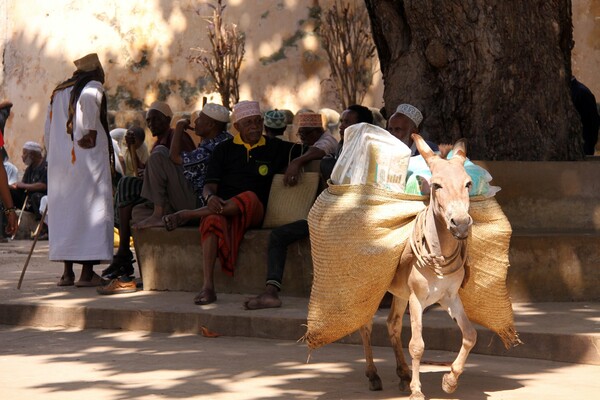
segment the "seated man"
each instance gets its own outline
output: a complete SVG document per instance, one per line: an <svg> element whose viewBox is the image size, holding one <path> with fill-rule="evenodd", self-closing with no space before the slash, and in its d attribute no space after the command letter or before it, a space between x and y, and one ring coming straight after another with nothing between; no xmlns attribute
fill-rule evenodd
<svg viewBox="0 0 600 400"><path fill-rule="evenodd" d="M281 111L277 109L265 112L264 119L264 127L265 135L268 137L281 139L285 132L287 127L287 119L285 114Z"/></svg>
<svg viewBox="0 0 600 400"><path fill-rule="evenodd" d="M387 130L394 136L406 144L411 150L411 156L420 155L417 148L411 137L411 133L419 133L419 126L423 120L423 116L419 109L409 104L400 104L397 108L395 113L390 117L387 123ZM439 150L438 145L430 141L426 141L427 143L434 152Z"/></svg>
<svg viewBox="0 0 600 400"><path fill-rule="evenodd" d="M202 140L199 146L191 152L181 151L182 140L186 130L190 129L190 120L182 119L177 122L173 139L170 150L160 146L155 149L148 162L141 196L153 203L153 211L152 215L134 225L133 229L143 229L153 227L164 227L163 216L168 213L186 209L194 209L205 205L202 193L204 186L206 170L213 151L218 144L232 137L226 130L229 119L229 111L223 106L213 103L207 103L194 122L194 131Z"/></svg>
<svg viewBox="0 0 600 400"><path fill-rule="evenodd" d="M118 182L115 205L118 210L119 244L117 252L113 257L113 262L102 272L102 276L107 279L113 279L123 275L133 275L133 255L130 249L130 223L133 207L146 201L141 195L143 179L136 176L125 176ZM174 133L170 126L173 113L167 103L157 101L151 104L146 114L146 122L152 134L157 139L152 148L152 152L160 145L170 148ZM195 146L189 135L184 135L182 149L188 151L194 150ZM126 139L127 144L133 144L135 140L133 131L127 130Z"/></svg>
<svg viewBox="0 0 600 400"><path fill-rule="evenodd" d="M207 205L194 210L182 210L164 217L166 229L173 229L191 219L200 218L201 243L203 252L203 262L204 280L202 290L194 299L195 304L202 305L213 303L217 298L214 285L214 267L218 256L222 268L228 275L233 275L240 243L247 229L261 226L268 198L273 175L283 170L288 163L288 157L295 158L294 150L299 147L291 143L262 136L263 122L258 101L242 101L235 105L233 113L234 126L239 133L232 139L224 141L215 148L207 171L203 193ZM290 174L289 180L296 180L298 176Z"/></svg>
<svg viewBox="0 0 600 400"><path fill-rule="evenodd" d="M281 289L288 245L309 236L308 222L305 218L273 229L269 238L267 276L265 292L244 302L244 308L250 310L281 307L281 302L278 293ZM310 146L306 153L292 161L286 172L291 174L302 165L311 160L321 159L326 155L333 155L337 148L337 140L328 132L324 131L320 114L305 113L298 115L298 135L301 139L303 144ZM295 179L288 184L295 185Z"/></svg>
<svg viewBox="0 0 600 400"><path fill-rule="evenodd" d="M17 182L10 186L11 195L15 206L20 209L25 205L24 210L33 213L37 221L42 217L39 211L41 198L47 194L47 164L42 153L42 146L35 142L29 141L24 144L22 151L22 157L23 163L27 166L21 182ZM47 227L44 223L43 229L40 235L44 235L43 238L47 237Z"/></svg>

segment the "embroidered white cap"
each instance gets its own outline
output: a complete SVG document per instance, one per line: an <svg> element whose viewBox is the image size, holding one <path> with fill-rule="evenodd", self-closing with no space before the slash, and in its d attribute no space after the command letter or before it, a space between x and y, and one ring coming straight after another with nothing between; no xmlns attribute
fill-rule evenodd
<svg viewBox="0 0 600 400"><path fill-rule="evenodd" d="M214 103L206 103L202 109L201 112L214 120L226 123L230 121L230 114L229 110L225 107L221 105Z"/></svg>
<svg viewBox="0 0 600 400"><path fill-rule="evenodd" d="M397 107L396 112L404 115L411 119L415 124L418 128L423 119L423 116L420 110L413 106L409 104L401 104Z"/></svg>

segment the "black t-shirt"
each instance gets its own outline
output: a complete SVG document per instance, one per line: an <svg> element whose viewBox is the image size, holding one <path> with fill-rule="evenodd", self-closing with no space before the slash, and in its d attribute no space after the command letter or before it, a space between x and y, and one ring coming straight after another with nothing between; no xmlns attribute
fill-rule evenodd
<svg viewBox="0 0 600 400"><path fill-rule="evenodd" d="M242 144L235 144L235 138L227 140L217 145L210 160L204 184L213 183L218 184L217 196L227 199L246 191L251 191L255 193L262 203L266 207L273 175L284 172L290 159L298 157L302 152L302 145L295 145L290 142L265 137L265 144L249 150Z"/></svg>
<svg viewBox="0 0 600 400"><path fill-rule="evenodd" d="M38 166L28 166L25 171L22 180L23 183L31 184L36 183L42 183L47 184L47 163L45 160ZM43 193L47 193L44 190Z"/></svg>

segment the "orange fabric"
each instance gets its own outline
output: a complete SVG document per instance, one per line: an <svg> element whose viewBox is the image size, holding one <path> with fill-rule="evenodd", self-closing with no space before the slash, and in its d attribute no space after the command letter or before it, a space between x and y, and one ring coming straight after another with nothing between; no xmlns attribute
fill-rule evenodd
<svg viewBox="0 0 600 400"><path fill-rule="evenodd" d="M264 208L256 194L250 191L246 191L231 198L239 207L240 213L234 216L228 217L220 215L211 215L203 218L200 224L201 240L204 241L208 235L213 234L217 236L218 240L218 257L223 271L228 275L233 276L237 260L239 247L246 231L252 227L260 227L264 216Z"/></svg>

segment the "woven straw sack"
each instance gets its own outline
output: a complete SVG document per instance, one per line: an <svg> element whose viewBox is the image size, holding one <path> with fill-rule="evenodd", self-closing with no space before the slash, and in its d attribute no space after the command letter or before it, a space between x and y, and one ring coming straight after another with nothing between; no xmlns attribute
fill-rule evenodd
<svg viewBox="0 0 600 400"><path fill-rule="evenodd" d="M332 185L318 197L308 217L314 270L313 285L309 304L307 333L304 337L309 347L314 349L337 340L355 331L371 320L396 271L398 262L414 224L414 217L425 208L426 197L397 194L370 186ZM510 225L495 199L471 198L471 212L474 222L470 239L468 265L470 277L460 295L469 318L499 334L506 346L519 343L514 327L512 309L505 282L508 265L508 248L511 232Z"/></svg>
<svg viewBox="0 0 600 400"><path fill-rule="evenodd" d="M458 291L468 317L472 321L488 328L498 334L507 348L520 343L514 325L512 306L506 285L506 280L509 263L509 247L512 230L511 225L494 197L485 199L472 197L469 212L474 221L468 241L468 258L467 263L468 279L463 288Z"/></svg>
<svg viewBox="0 0 600 400"><path fill-rule="evenodd" d="M367 185L330 185L317 199L308 216L314 273L312 289L309 304L307 340L309 347L316 348L334 341L357 330L372 318L395 273L402 251L412 228L414 216L425 207L423 201L414 201L418 197L391 192Z"/></svg>
<svg viewBox="0 0 600 400"><path fill-rule="evenodd" d="M263 224L263 228L274 228L303 219L307 219L308 213L314 202L317 194L320 178L318 172L303 172L299 180L295 186L285 186L283 182L284 174L275 174L271 186L267 208Z"/></svg>

